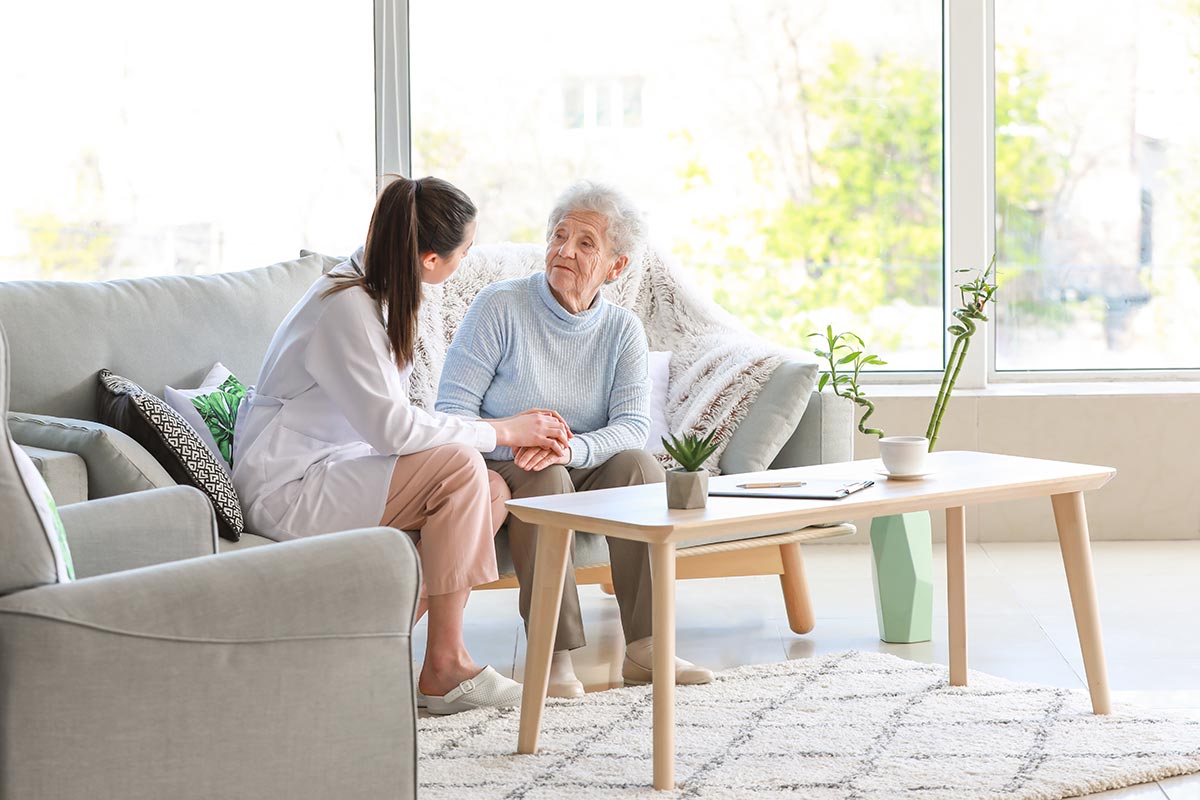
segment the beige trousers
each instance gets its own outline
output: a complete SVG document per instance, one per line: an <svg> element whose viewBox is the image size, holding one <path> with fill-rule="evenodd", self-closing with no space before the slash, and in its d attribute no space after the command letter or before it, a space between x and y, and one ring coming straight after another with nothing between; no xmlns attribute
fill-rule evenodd
<svg viewBox="0 0 1200 800"><path fill-rule="evenodd" d="M498 576L493 539L507 513L504 506L510 495L501 477L486 468L480 453L472 447L456 444L442 446L418 453L397 457L381 525L410 532L417 545L423 572L421 597L453 593L496 580Z"/></svg>
<svg viewBox="0 0 1200 800"><path fill-rule="evenodd" d="M513 499L660 482L665 482L665 471L653 456L643 450L628 450L617 454L598 467L583 469L556 465L537 472L525 472L512 462L486 461L487 466L501 475L511 491ZM652 635L652 596L648 546L644 543L607 536L614 591L619 606L626 643ZM520 586L519 605L521 615L528 627L538 527L510 515L506 524L512 557ZM555 650L569 650L584 646L585 638L573 566L569 559L556 635Z"/></svg>

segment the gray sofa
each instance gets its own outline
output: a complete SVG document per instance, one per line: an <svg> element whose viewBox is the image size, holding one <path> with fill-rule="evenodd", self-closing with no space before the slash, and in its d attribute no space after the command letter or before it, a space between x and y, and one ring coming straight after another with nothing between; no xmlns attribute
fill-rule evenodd
<svg viewBox="0 0 1200 800"><path fill-rule="evenodd" d="M164 386L195 387L215 362L222 362L247 383L255 381L264 353L278 324L313 281L336 261L311 253L295 260L243 272L206 276L167 276L96 283L0 282L0 314L10 334L14 381L9 423L16 441L28 448L57 497L76 499L103 497L174 484L165 471L138 443L96 421L96 372L106 367L161 396ZM852 457L852 418L850 405L828 393L813 393L798 424L793 421L798 364L784 363L766 385L722 456L720 468L727 473L846 460ZM578 536L576 543L576 566L606 563L608 553L601 537ZM502 576L512 572L503 531L496 541ZM239 549L267 542L250 532L237 544L221 540L222 550ZM781 424L793 428L784 442L777 429Z"/></svg>
<svg viewBox="0 0 1200 800"><path fill-rule="evenodd" d="M145 800L407 798L416 797L416 733L409 636L420 583L417 554L409 538L387 527L348 532L215 557L216 522L210 502L191 486L156 489L61 507L61 517L75 565L75 581L59 583L55 560L35 505L39 490L20 475L5 418L9 376L4 328L0 326L0 504L6 520L0 527L0 800Z"/></svg>

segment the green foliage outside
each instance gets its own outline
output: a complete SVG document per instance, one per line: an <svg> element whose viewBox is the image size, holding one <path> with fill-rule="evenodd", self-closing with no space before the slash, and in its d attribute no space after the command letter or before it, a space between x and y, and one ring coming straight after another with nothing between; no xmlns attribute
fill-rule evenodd
<svg viewBox="0 0 1200 800"><path fill-rule="evenodd" d="M758 333L785 345L802 346L809 331L823 329L832 309L886 354L924 334L932 347L940 348L940 325L927 332L876 326L870 322L872 312L887 306L941 309L943 289L942 84L938 70L896 53L866 54L847 43L832 44L826 69L802 83L793 102L802 104L819 133L805 150L769 153L759 146L746 153L748 166L769 197L777 176L789 173L813 177L775 206L746 209L721 218L695 220L696 227L708 235L679 247L687 262L702 273L718 302ZM997 49L997 210L1009 222L998 234L1007 262L1035 262L1045 219L1067 168L1036 110L1049 84L1028 51ZM684 192L693 190L706 170L691 152L678 172Z"/></svg>
<svg viewBox="0 0 1200 800"><path fill-rule="evenodd" d="M29 245L29 254L38 266L37 278L52 280L94 280L103 278L114 255L116 240L110 227L96 220L66 220L51 212L20 214L18 222L25 232Z"/></svg>
<svg viewBox="0 0 1200 800"><path fill-rule="evenodd" d="M18 224L26 234L28 249L25 257L37 264L37 278L55 280L102 280L114 266L117 240L114 226L103 221L104 187L101 177L98 153L86 148L75 157L75 191L70 214L64 215L50 211L19 213Z"/></svg>

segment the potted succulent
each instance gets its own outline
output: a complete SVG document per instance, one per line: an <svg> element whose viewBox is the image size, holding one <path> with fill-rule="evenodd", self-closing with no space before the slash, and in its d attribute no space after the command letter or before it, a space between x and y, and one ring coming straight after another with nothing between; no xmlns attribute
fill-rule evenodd
<svg viewBox="0 0 1200 800"><path fill-rule="evenodd" d="M663 438L662 442L667 453L680 465L681 469L666 471L667 507L677 509L705 508L707 502L709 473L702 466L716 450L718 445L714 442L715 430L702 437L693 433L670 436L670 440Z"/></svg>
<svg viewBox="0 0 1200 800"><path fill-rule="evenodd" d="M957 321L947 328L954 340L925 436L885 437L883 430L865 425L875 408L858 381L861 371L867 365L881 366L886 363L868 351L861 337L851 332L835 334L830 326L825 333L809 334L824 340L814 353L828 362L828 370L821 375L819 389L831 386L835 393L866 409L858 423L859 432L879 437L881 459L890 477L920 477L924 470L924 458L935 446L949 400L979 321L987 321L986 307L994 298L997 288L994 279L995 256L975 279L957 286L963 304L952 312ZM930 640L932 633L932 530L928 511L874 518L870 527L880 638L887 642L911 643Z"/></svg>

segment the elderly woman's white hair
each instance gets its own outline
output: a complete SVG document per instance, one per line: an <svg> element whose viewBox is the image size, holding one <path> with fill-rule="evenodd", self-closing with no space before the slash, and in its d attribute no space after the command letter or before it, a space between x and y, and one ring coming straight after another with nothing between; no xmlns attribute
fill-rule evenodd
<svg viewBox="0 0 1200 800"><path fill-rule="evenodd" d="M567 188L559 197L548 218L547 241L553 234L554 230L567 214L573 211L589 211L599 213L608 220L606 235L616 254L627 256L632 264L640 255L646 239L648 226L643 215L636 205L622 192L610 185L586 180L582 180Z"/></svg>

